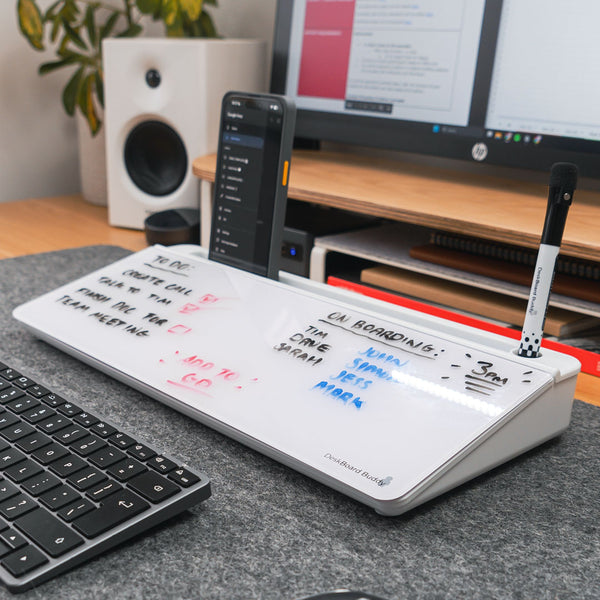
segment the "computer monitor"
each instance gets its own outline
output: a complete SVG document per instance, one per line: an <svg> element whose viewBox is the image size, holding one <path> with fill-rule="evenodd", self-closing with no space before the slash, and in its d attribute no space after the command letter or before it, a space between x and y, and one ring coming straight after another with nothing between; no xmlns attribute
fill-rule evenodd
<svg viewBox="0 0 600 600"><path fill-rule="evenodd" d="M600 6L599 0L366 0L279 0L276 20L271 91L292 96L298 107L296 137L314 140L324 140L434 155L477 162L547 171L555 161L575 162L583 176L600 177Z"/></svg>

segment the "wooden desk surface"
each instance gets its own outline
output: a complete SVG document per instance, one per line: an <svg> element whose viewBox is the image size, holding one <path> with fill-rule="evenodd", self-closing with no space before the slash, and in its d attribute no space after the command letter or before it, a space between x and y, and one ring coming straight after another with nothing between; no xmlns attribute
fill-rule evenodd
<svg viewBox="0 0 600 600"><path fill-rule="evenodd" d="M108 224L107 208L88 204L79 195L16 201L12 202L0 203L0 259L90 245L103 244L114 245L137 251L147 247L144 232L113 227ZM575 397L586 402L600 406L600 378L580 373Z"/></svg>
<svg viewBox="0 0 600 600"><path fill-rule="evenodd" d="M81 196L75 195L0 203L0 258L5 258L69 248L101 244L114 245L137 251L147 246L144 232L112 227L108 225L107 208L93 205L84 201Z"/></svg>

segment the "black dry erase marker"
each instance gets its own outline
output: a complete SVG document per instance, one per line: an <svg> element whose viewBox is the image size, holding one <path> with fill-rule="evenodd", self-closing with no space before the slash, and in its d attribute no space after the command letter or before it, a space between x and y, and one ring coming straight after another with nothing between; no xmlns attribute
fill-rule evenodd
<svg viewBox="0 0 600 600"><path fill-rule="evenodd" d="M551 287L554 276L556 261L559 251L568 212L577 182L577 166L570 163L556 163L552 166L549 184L549 195L544 226L533 277L528 304L523 327L520 346L518 352L519 356L533 358L538 357Z"/></svg>

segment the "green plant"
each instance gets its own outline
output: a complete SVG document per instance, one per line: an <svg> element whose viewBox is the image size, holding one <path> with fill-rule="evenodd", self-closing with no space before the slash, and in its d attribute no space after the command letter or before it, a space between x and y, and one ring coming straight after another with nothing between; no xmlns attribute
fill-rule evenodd
<svg viewBox="0 0 600 600"><path fill-rule="evenodd" d="M56 0L43 12L40 7L41 0L17 0L17 11L20 30L33 48L43 52L48 44L55 46L57 59L40 65L39 74L43 75L65 67L74 67L74 72L62 92L62 102L67 113L72 116L78 108L87 120L92 135L96 135L102 125L98 108L104 106L103 75L101 48L103 39L109 37L136 37L143 31L142 20L145 16L164 23L166 36L177 37L216 37L217 33L211 17L206 11L204 5L217 5L217 0Z"/></svg>

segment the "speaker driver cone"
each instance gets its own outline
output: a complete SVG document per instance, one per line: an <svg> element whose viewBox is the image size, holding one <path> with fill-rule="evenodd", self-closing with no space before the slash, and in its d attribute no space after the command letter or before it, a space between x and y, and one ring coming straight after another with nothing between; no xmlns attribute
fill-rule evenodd
<svg viewBox="0 0 600 600"><path fill-rule="evenodd" d="M166 196L177 190L184 180L187 172L188 164L186 149L178 133L168 125L159 121L146 121L133 128L127 137L124 149L124 158L126 169L130 177L137 187L147 194L155 196Z"/></svg>

